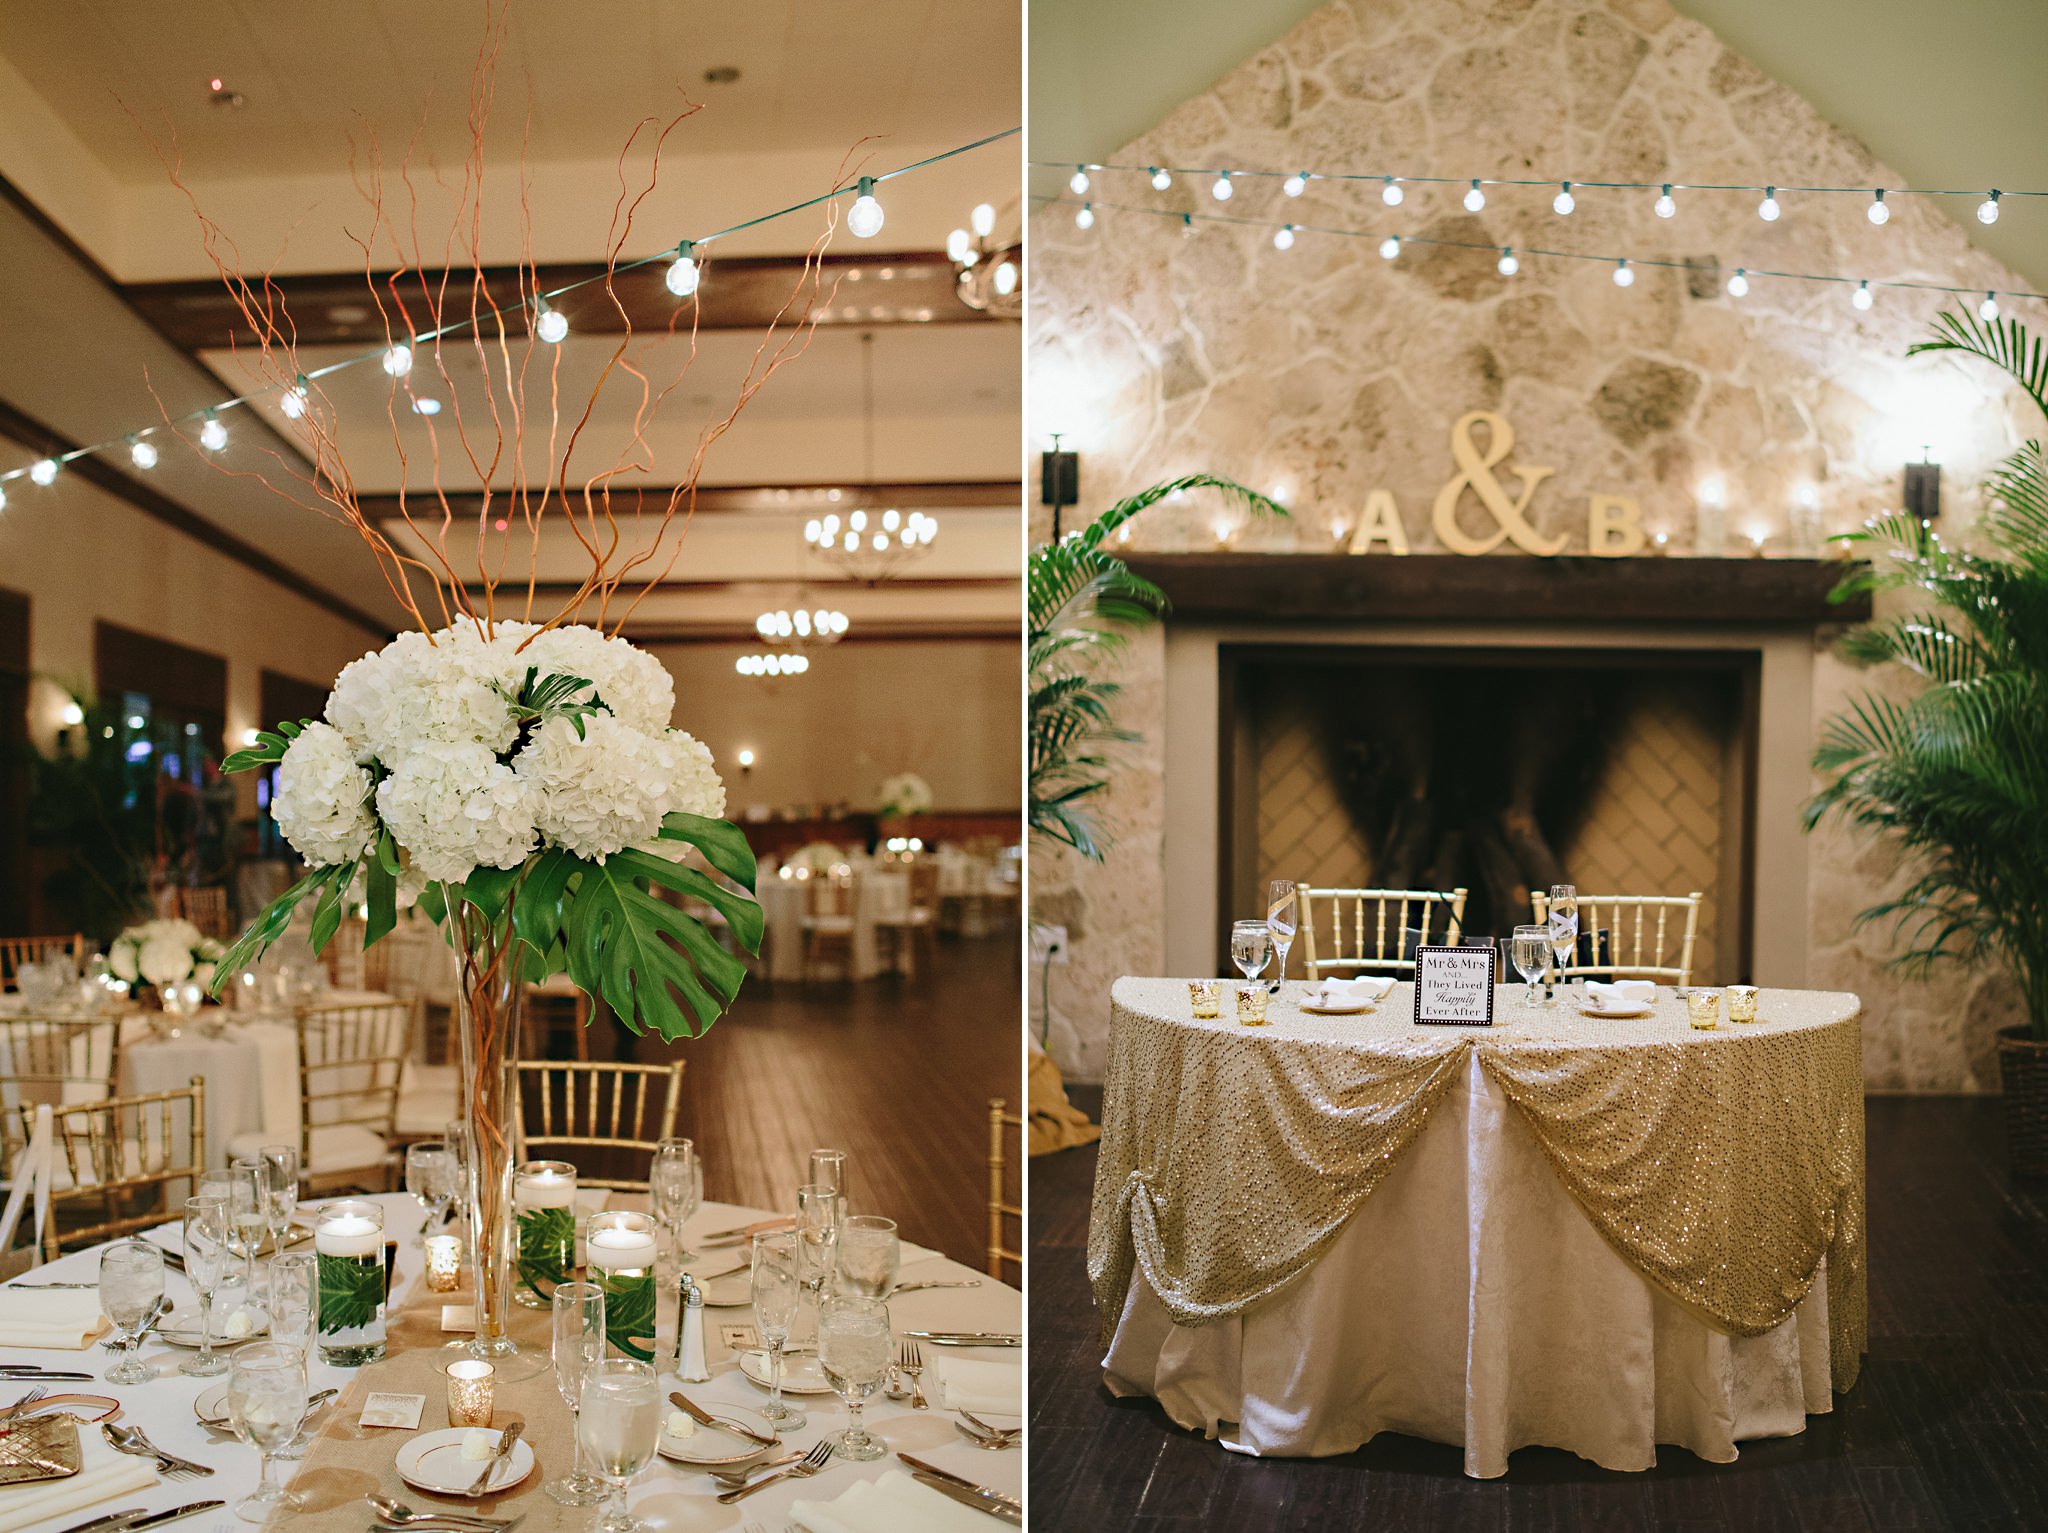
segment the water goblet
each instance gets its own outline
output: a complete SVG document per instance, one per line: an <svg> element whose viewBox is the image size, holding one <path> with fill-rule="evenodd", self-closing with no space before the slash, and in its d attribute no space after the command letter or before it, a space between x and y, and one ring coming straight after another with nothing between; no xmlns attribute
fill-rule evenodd
<svg viewBox="0 0 2048 1533"><path fill-rule="evenodd" d="M1551 952L1548 927L1526 923L1513 928L1510 952L1512 961L1525 982L1525 1008L1539 1007L1538 979L1547 969Z"/></svg>
<svg viewBox="0 0 2048 1533"><path fill-rule="evenodd" d="M654 1457L661 1428L661 1395L653 1366L631 1359L611 1358L592 1363L585 1376L577 1422L578 1444L608 1488L605 1510L596 1525L597 1533L644 1533L644 1525L627 1513L627 1488Z"/></svg>
<svg viewBox="0 0 2048 1533"><path fill-rule="evenodd" d="M1269 882L1267 901L1267 927L1279 960L1275 967L1276 985L1284 979L1288 953L1297 931L1299 915L1299 885L1293 880L1276 879Z"/></svg>
<svg viewBox="0 0 2048 1533"><path fill-rule="evenodd" d="M838 1285L842 1293L874 1299L886 1299L893 1290L900 1262L900 1245L896 1222L879 1215L847 1216L840 1228L837 1253Z"/></svg>
<svg viewBox="0 0 2048 1533"><path fill-rule="evenodd" d="M697 1211L702 1195L702 1166L693 1142L686 1138L663 1139L656 1148L650 1173L650 1198L655 1218L669 1231L676 1261L679 1266L695 1259L696 1254L685 1249L682 1234L683 1224Z"/></svg>
<svg viewBox="0 0 2048 1533"><path fill-rule="evenodd" d="M571 1412L576 1451L571 1471L544 1487L559 1504L575 1506L595 1505L604 1498L604 1484L586 1468L580 1429L580 1414L586 1377L603 1355L605 1344L605 1294L601 1286L586 1282L566 1282L554 1287L551 1301L553 1330L552 1357L557 1388Z"/></svg>
<svg viewBox="0 0 2048 1533"><path fill-rule="evenodd" d="M861 1413L863 1402L881 1386L888 1374L891 1349L891 1327L888 1309L881 1301L855 1296L829 1298L820 1311L819 1332L820 1365L827 1379L848 1409L849 1426L834 1442L833 1455L859 1463L883 1458L887 1448L864 1429Z"/></svg>
<svg viewBox="0 0 2048 1533"><path fill-rule="evenodd" d="M286 1347L302 1358L308 1358L315 1331L318 1258L313 1251L292 1251L275 1256L270 1264L267 1308L271 1319L271 1343ZM303 1428L274 1456L288 1460L302 1459L309 1443Z"/></svg>
<svg viewBox="0 0 2048 1533"><path fill-rule="evenodd" d="M1234 923L1231 932L1230 950L1233 961L1243 975L1248 986L1264 969L1270 960L1272 949L1272 935L1264 920L1245 920Z"/></svg>
<svg viewBox="0 0 2048 1533"><path fill-rule="evenodd" d="M751 1298L757 1327L768 1352L770 1377L770 1400L760 1413L782 1432L802 1430L808 1422L803 1413L785 1404L782 1391L783 1357L804 1292L795 1233L769 1233L755 1238L752 1251Z"/></svg>
<svg viewBox="0 0 2048 1533"><path fill-rule="evenodd" d="M182 1259L186 1276L199 1301L200 1347L194 1356L181 1365L179 1372L189 1376L210 1377L225 1372L229 1364L212 1349L212 1307L229 1259L229 1219L227 1199L216 1195L201 1195L184 1200Z"/></svg>
<svg viewBox="0 0 2048 1533"><path fill-rule="evenodd" d="M445 1141L418 1141L407 1146L405 1154L406 1191L421 1204L423 1211L422 1227L412 1244L417 1247L423 1246L426 1229L445 1217L448 1205L453 1196L455 1172L453 1158Z"/></svg>
<svg viewBox="0 0 2048 1533"><path fill-rule="evenodd" d="M140 1329L164 1291L164 1262L162 1249L138 1238L117 1241L102 1250L99 1267L100 1305L122 1336L123 1349L120 1361L104 1376L110 1382L127 1385L145 1383L155 1375L139 1361Z"/></svg>
<svg viewBox="0 0 2048 1533"><path fill-rule="evenodd" d="M259 1342L240 1349L231 1365L226 1404L229 1420L236 1434L260 1453L261 1468L258 1488L235 1504L236 1516L255 1523L265 1523L276 1511L296 1508L299 1500L272 1479L272 1466L299 1431L308 1407L308 1385L304 1353L280 1344Z"/></svg>

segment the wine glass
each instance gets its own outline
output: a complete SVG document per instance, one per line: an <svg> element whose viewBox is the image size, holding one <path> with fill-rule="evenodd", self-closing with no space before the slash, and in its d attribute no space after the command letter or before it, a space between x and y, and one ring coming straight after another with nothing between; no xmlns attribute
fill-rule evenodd
<svg viewBox="0 0 2048 1533"><path fill-rule="evenodd" d="M819 1324L820 1365L826 1377L848 1409L848 1429L834 1441L833 1455L860 1463L884 1458L887 1448L864 1429L861 1415L862 1403L878 1389L888 1374L891 1346L891 1328L888 1308L878 1300L851 1295L828 1299L821 1310Z"/></svg>
<svg viewBox="0 0 2048 1533"><path fill-rule="evenodd" d="M1557 961L1559 983L1563 983L1565 966L1575 955L1578 933L1578 902L1575 887L1569 884L1552 885L1549 893L1548 928L1551 945Z"/></svg>
<svg viewBox="0 0 2048 1533"><path fill-rule="evenodd" d="M274 1144L261 1147L258 1158L263 1169L261 1181L263 1206L273 1249L272 1267L274 1272L277 1258L283 1254L284 1240L296 1211L299 1192L300 1157L297 1147L289 1144Z"/></svg>
<svg viewBox="0 0 2048 1533"><path fill-rule="evenodd" d="M579 1446L609 1488L604 1515L597 1521L597 1533L644 1533L644 1525L627 1513L627 1488L654 1457L661 1427L661 1395L652 1365L623 1357L594 1362L585 1373L576 1425Z"/></svg>
<svg viewBox="0 0 2048 1533"><path fill-rule="evenodd" d="M200 1349L180 1367L180 1372L189 1376L210 1377L227 1370L228 1363L212 1351L212 1307L216 1291L223 1278L229 1255L229 1219L227 1199L217 1195L200 1195L184 1200L182 1259L186 1276L199 1301Z"/></svg>
<svg viewBox="0 0 2048 1533"><path fill-rule="evenodd" d="M1288 953L1297 931L1299 906L1298 884L1290 880L1275 879L1269 882L1267 901L1267 925L1272 943L1278 954L1278 962L1275 968L1275 990L1284 978Z"/></svg>
<svg viewBox="0 0 2048 1533"><path fill-rule="evenodd" d="M650 1176L650 1196L654 1215L670 1232L678 1266L695 1259L696 1254L685 1249L682 1236L682 1226L696 1211L702 1198L702 1166L692 1141L686 1137L661 1140L655 1151Z"/></svg>
<svg viewBox="0 0 2048 1533"><path fill-rule="evenodd" d="M797 1236L792 1232L767 1234L755 1237L752 1253L751 1299L758 1331L766 1344L769 1358L771 1399L760 1413L780 1431L791 1432L803 1429L808 1422L803 1413L785 1404L782 1396L783 1356L802 1297L803 1284L799 1269Z"/></svg>
<svg viewBox="0 0 2048 1533"><path fill-rule="evenodd" d="M900 1245L896 1221L873 1215L847 1216L839 1230L837 1258L840 1292L871 1299L886 1299L893 1290L900 1261Z"/></svg>
<svg viewBox="0 0 2048 1533"><path fill-rule="evenodd" d="M422 1228L412 1244L423 1247L426 1229L444 1219L454 1193L455 1169L453 1157L445 1141L418 1141L407 1146L405 1154L406 1191L421 1204L424 1214Z"/></svg>
<svg viewBox="0 0 2048 1533"><path fill-rule="evenodd" d="M572 1413L572 1423L580 1416L586 1378L592 1366L602 1357L605 1346L605 1294L601 1285L585 1282L565 1282L554 1288L551 1301L553 1330L552 1357L557 1388ZM604 1484L586 1469L580 1430L572 1424L576 1442L572 1471L545 1486L549 1495L560 1504L575 1506L595 1505L604 1498Z"/></svg>
<svg viewBox="0 0 2048 1533"><path fill-rule="evenodd" d="M105 1376L109 1382L127 1385L147 1382L155 1375L139 1361L140 1329L164 1291L164 1260L161 1248L136 1238L114 1242L102 1251L99 1267L99 1290L101 1306L121 1334L124 1345L122 1358Z"/></svg>
<svg viewBox="0 0 2048 1533"><path fill-rule="evenodd" d="M277 1510L296 1508L298 1499L272 1480L272 1464L296 1435L307 1412L308 1386L304 1353L278 1343L258 1343L241 1348L231 1365L226 1404L227 1414L236 1434L260 1452L261 1472L258 1487L234 1506L235 1513L245 1520L262 1524Z"/></svg>
<svg viewBox="0 0 2048 1533"><path fill-rule="evenodd" d="M1524 1007L1534 1008L1538 1005L1536 980L1547 968L1551 954L1548 927L1530 924L1517 926L1513 929L1510 952L1513 964L1526 983Z"/></svg>
<svg viewBox="0 0 2048 1533"><path fill-rule="evenodd" d="M1230 948L1232 959L1244 976L1248 988L1270 960L1272 948L1272 935L1265 920L1243 920L1233 923Z"/></svg>

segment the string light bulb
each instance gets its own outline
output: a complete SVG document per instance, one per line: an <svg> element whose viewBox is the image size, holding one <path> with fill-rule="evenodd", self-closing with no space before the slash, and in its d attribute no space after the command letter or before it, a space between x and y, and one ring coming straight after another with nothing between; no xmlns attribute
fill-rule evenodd
<svg viewBox="0 0 2048 1533"><path fill-rule="evenodd" d="M1000 296L1007 297L1015 291L1018 283L1018 269L1013 262L1005 260L996 267L992 279L992 284L996 293Z"/></svg>
<svg viewBox="0 0 2048 1533"><path fill-rule="evenodd" d="M1395 177L1385 177L1381 195L1383 203L1388 206L1399 206L1404 200L1405 193Z"/></svg>
<svg viewBox="0 0 2048 1533"><path fill-rule="evenodd" d="M130 437L130 458L135 467L145 471L154 468L160 459L156 446L139 437Z"/></svg>
<svg viewBox="0 0 2048 1533"><path fill-rule="evenodd" d="M677 297L689 297L698 291L702 275L694 256L694 243L686 240L681 242L676 249L675 258L667 268L664 279L666 288ZM958 231L964 240L964 231Z"/></svg>
<svg viewBox="0 0 2048 1533"><path fill-rule="evenodd" d="M298 420L307 413L310 385L302 373L283 393L280 399L280 408L287 419Z"/></svg>
<svg viewBox="0 0 2048 1533"><path fill-rule="evenodd" d="M208 451L218 452L224 450L228 441L228 434L224 425L213 411L208 410L199 433L199 444Z"/></svg>
<svg viewBox="0 0 2048 1533"><path fill-rule="evenodd" d="M537 311L534 333L545 343L558 344L568 336L570 326L566 315L550 306L544 297L536 297Z"/></svg>
<svg viewBox="0 0 2048 1533"><path fill-rule="evenodd" d="M1889 221L1890 212L1885 200L1885 192L1883 188L1874 189L1872 202L1867 210L1867 217L1873 225L1883 225Z"/></svg>
<svg viewBox="0 0 2048 1533"><path fill-rule="evenodd" d="M969 260L972 250L971 236L965 228L955 228L949 233L946 247L948 260L956 264L971 264Z"/></svg>
<svg viewBox="0 0 2048 1533"><path fill-rule="evenodd" d="M381 358L382 369L387 375L395 378L404 376L411 370L413 358L410 346L402 342L391 346L384 352Z"/></svg>
<svg viewBox="0 0 2048 1533"><path fill-rule="evenodd" d="M1171 173L1165 169L1155 167L1150 170L1151 185L1155 190L1162 191L1170 189L1173 183Z"/></svg>
<svg viewBox="0 0 2048 1533"><path fill-rule="evenodd" d="M1757 210L1759 218L1767 222L1774 222L1780 217L1781 208L1777 200L1775 186L1768 186Z"/></svg>
<svg viewBox="0 0 2048 1533"><path fill-rule="evenodd" d="M880 232L884 224L884 211L874 194L875 180L870 177L861 177L858 182L856 198L848 213L847 227L857 238L871 238Z"/></svg>
<svg viewBox="0 0 2048 1533"><path fill-rule="evenodd" d="M1635 280L1634 273L1627 259L1618 259L1612 279L1617 287L1625 288L1631 286Z"/></svg>
<svg viewBox="0 0 2048 1533"><path fill-rule="evenodd" d="M1463 198L1463 205L1467 210L1475 213L1483 210L1486 204L1486 198L1479 179L1474 178Z"/></svg>
<svg viewBox="0 0 2048 1533"><path fill-rule="evenodd" d="M1379 253L1382 258L1390 261L1395 259L1399 256L1401 249L1401 240L1399 236L1389 236L1379 245Z"/></svg>
<svg viewBox="0 0 2048 1533"><path fill-rule="evenodd" d="M977 237L986 238L993 234L996 218L996 211L992 204L984 202L973 209L970 216L970 226Z"/></svg>
<svg viewBox="0 0 2048 1533"><path fill-rule="evenodd" d="M1871 308L1873 303L1873 297L1867 280L1861 280L1851 298L1854 307L1859 310L1867 310Z"/></svg>
<svg viewBox="0 0 2048 1533"><path fill-rule="evenodd" d="M1285 251L1291 248L1295 243L1294 228L1293 224L1283 224L1274 234L1272 243L1277 250Z"/></svg>
<svg viewBox="0 0 2048 1533"><path fill-rule="evenodd" d="M1661 194L1652 207L1657 217L1668 219L1676 214L1676 205L1672 195L1672 185L1664 184L1661 189Z"/></svg>
<svg viewBox="0 0 2048 1533"><path fill-rule="evenodd" d="M1576 204L1571 189L1571 182L1562 182L1560 191L1553 201L1553 212L1566 217L1574 211Z"/></svg>
<svg viewBox="0 0 2048 1533"><path fill-rule="evenodd" d="M1999 316L1999 307L1996 301L1995 294L1987 291L1982 302L1978 305L1977 312L1980 319L1988 323L1996 321Z"/></svg>
<svg viewBox="0 0 2048 1533"><path fill-rule="evenodd" d="M1077 196L1085 195L1089 190L1091 183L1086 171L1085 166L1077 165L1074 173L1069 182L1070 190Z"/></svg>
<svg viewBox="0 0 2048 1533"><path fill-rule="evenodd" d="M1211 189L1213 198L1218 201L1227 201L1232 197L1234 189L1231 184L1230 171L1221 171Z"/></svg>
<svg viewBox="0 0 2048 1533"><path fill-rule="evenodd" d="M59 466L55 459L45 458L34 463L29 470L29 477L37 486L48 487L53 483L58 473Z"/></svg>
<svg viewBox="0 0 2048 1533"><path fill-rule="evenodd" d="M1519 271L1519 261L1515 256L1511 247L1503 247L1501 255L1497 263L1497 271L1504 276L1513 276Z"/></svg>
<svg viewBox="0 0 2048 1533"><path fill-rule="evenodd" d="M1976 209L1976 216L1981 223L1989 225L1997 222L2000 211L1999 205L2002 194L1998 189L1992 189Z"/></svg>
<svg viewBox="0 0 2048 1533"><path fill-rule="evenodd" d="M1283 180L1282 189L1284 194L1290 197L1298 197L1304 193L1308 177L1308 172L1297 172Z"/></svg>
<svg viewBox="0 0 2048 1533"><path fill-rule="evenodd" d="M1726 290L1731 297L1740 298L1748 294L1750 286L1745 269L1737 268L1726 284Z"/></svg>
<svg viewBox="0 0 2048 1533"><path fill-rule="evenodd" d="M1095 216L1091 203L1084 203L1075 215L1075 223L1078 229L1086 230L1092 227L1095 222Z"/></svg>

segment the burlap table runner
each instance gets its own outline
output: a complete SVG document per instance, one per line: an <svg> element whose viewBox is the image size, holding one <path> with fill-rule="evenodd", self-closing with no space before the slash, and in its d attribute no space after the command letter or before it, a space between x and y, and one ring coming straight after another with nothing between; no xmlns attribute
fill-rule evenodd
<svg viewBox="0 0 2048 1533"><path fill-rule="evenodd" d="M1834 1387L1855 1382L1866 1333L1860 1002L1841 993L1764 991L1761 1022L1700 1033L1688 1027L1683 1003L1664 995L1649 1019L1584 1019L1573 1010L1522 1010L1519 990L1502 990L1493 1029L1415 1026L1410 985L1401 985L1372 1015L1333 1017L1303 1013L1297 983L1275 998L1266 1028L1192 1019L1186 981L1126 978L1117 982L1088 1263L1106 1338L1114 1330L1135 1265L1179 1324L1199 1324L1240 1312L1307 1272L1418 1135L1472 1053L1521 1113L1567 1188L1605 1239L1637 1272L1707 1323L1731 1335L1762 1335L1791 1315L1826 1262Z"/></svg>

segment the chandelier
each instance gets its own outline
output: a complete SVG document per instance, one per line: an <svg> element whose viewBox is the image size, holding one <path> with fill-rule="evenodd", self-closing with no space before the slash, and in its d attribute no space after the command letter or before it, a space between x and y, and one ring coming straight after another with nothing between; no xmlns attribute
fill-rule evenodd
<svg viewBox="0 0 2048 1533"><path fill-rule="evenodd" d="M892 578L901 568L928 553L939 529L936 519L917 509L905 514L893 507L874 508L859 506L842 517L837 512L806 521L804 536L807 547L846 577L872 586ZM874 487L874 407L872 365L873 332L861 334L862 349L865 488L852 491L856 497L882 498ZM790 615L793 630L797 614Z"/></svg>
<svg viewBox="0 0 2048 1533"><path fill-rule="evenodd" d="M1022 237L1002 239L995 237L996 211L991 204L978 204L970 216L971 229L955 228L948 237L947 255L954 268L956 297L971 310L1009 319L1021 315L1024 306Z"/></svg>
<svg viewBox="0 0 2048 1533"><path fill-rule="evenodd" d="M800 675L807 671L810 663L808 657L800 653L782 654L744 654L735 660L735 671L741 675L767 678Z"/></svg>
<svg viewBox="0 0 2048 1533"><path fill-rule="evenodd" d="M848 632L849 622L844 613L835 610L798 608L794 610L782 609L762 613L757 619L755 631L764 642L797 648L835 643Z"/></svg>

